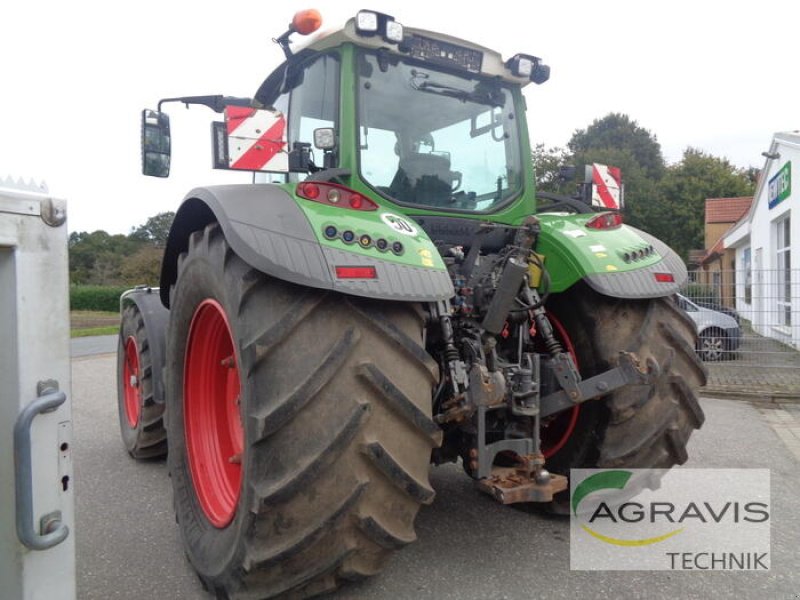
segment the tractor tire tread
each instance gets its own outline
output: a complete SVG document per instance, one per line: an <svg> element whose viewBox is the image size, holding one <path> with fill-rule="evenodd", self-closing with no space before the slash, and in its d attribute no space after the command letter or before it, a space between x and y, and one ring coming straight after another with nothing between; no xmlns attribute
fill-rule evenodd
<svg viewBox="0 0 800 600"><path fill-rule="evenodd" d="M581 407L578 426L567 446L568 450L549 458L553 472L568 473L569 468L667 468L687 461L686 445L693 430L702 427L704 416L695 390L706 383L707 372L694 350L695 325L670 297L639 300L612 298L597 293L582 283L556 298L559 317L566 325L576 347L583 376L592 375L615 367L620 348L635 354L642 364L656 365L651 383L626 386Z"/></svg>
<svg viewBox="0 0 800 600"><path fill-rule="evenodd" d="M168 341L167 398L181 396L181 335L185 336L194 303L212 283L230 321L242 383L242 418L246 434L242 494L234 520L225 531L214 531L196 504L182 446L173 445L170 459L176 510L189 559L208 588L221 597L235 599L283 597L303 598L331 591L342 582L374 574L382 568L392 552L415 539L413 522L421 504L432 501L435 493L428 482L430 450L441 439L431 418L431 391L438 378L438 367L422 346L423 316L417 304L365 300L294 285L259 273L233 253L216 223L190 235L187 255L180 260L177 282L170 291L172 314ZM171 434L182 438L181 423L178 418L168 420ZM180 403L173 401L170 415L182 410ZM379 386L388 382L388 392Z"/></svg>
<svg viewBox="0 0 800 600"><path fill-rule="evenodd" d="M135 459L150 459L162 457L167 454L167 434L164 422L164 406L153 401L153 389L154 385L151 353L144 321L139 309L135 304L129 304L123 309L120 326L120 347L118 351L117 380L118 410L123 443L130 456ZM122 374L122 362L124 358L124 342L130 336L134 337L138 349L139 359L140 380L138 384L141 391L138 421L136 427L131 427L125 416Z"/></svg>

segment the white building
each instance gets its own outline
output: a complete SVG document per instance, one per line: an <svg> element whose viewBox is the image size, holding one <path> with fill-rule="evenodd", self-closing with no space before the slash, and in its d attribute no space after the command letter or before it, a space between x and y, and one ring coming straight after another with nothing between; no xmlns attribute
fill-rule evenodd
<svg viewBox="0 0 800 600"><path fill-rule="evenodd" d="M768 153L764 153L766 159L750 210L724 237L725 248L735 248L736 280L736 308L742 316L750 321L758 334L774 338L786 344L800 348L800 131L775 133Z"/></svg>

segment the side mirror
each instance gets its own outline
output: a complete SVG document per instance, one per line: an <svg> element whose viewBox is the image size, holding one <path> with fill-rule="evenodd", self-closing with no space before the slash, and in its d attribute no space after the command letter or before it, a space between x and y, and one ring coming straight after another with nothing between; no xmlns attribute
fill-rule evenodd
<svg viewBox="0 0 800 600"><path fill-rule="evenodd" d="M145 109L142 113L141 138L142 172L145 176L168 177L170 172L171 142L169 117L166 113Z"/></svg>

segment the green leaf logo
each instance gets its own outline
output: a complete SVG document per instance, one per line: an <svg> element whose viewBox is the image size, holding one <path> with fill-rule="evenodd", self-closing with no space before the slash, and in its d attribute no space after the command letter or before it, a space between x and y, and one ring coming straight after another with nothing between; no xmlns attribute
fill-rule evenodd
<svg viewBox="0 0 800 600"><path fill-rule="evenodd" d="M594 492L604 489L623 489L632 475L631 471L617 470L606 471L592 475L581 482L574 491L571 502L574 514L577 516L577 508L580 503L585 497Z"/></svg>
<svg viewBox="0 0 800 600"><path fill-rule="evenodd" d="M581 481L573 492L571 503L573 513L577 518L577 509L582 500L594 492L606 489L612 489L623 490L631 478L633 473L623 470L610 470L594 474ZM683 531L683 527L658 536L633 540L610 537L602 534L590 528L586 524L581 524L582 529L595 538L606 543L619 546L645 546L663 541Z"/></svg>

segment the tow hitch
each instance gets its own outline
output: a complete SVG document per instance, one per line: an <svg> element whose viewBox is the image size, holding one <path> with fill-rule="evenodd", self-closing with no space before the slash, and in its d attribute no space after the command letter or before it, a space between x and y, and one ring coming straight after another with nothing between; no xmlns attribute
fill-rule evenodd
<svg viewBox="0 0 800 600"><path fill-rule="evenodd" d="M491 495L502 504L508 504L524 502L551 502L554 495L567 489L568 481L565 476L550 473L543 468L544 460L542 456L529 455L520 458L521 464L517 467L493 467L490 477L478 480L477 485L479 489Z"/></svg>
<svg viewBox="0 0 800 600"><path fill-rule="evenodd" d="M567 476L549 473L545 468L545 460L540 450L539 429L539 419L569 408L575 405L607 394L619 388L630 385L643 385L651 383L659 373L659 365L651 358L644 366L634 353L620 352L618 360L618 366L539 399L539 410L528 408L534 420L533 437L527 438L505 439L486 444L486 413L498 406L478 405L476 413L478 427L477 436L477 447L471 451L470 456L477 478L476 484L479 489L504 504L524 502L551 502L555 494L567 489L568 483ZM514 452L518 464L512 467L495 466L494 461L499 452Z"/></svg>

